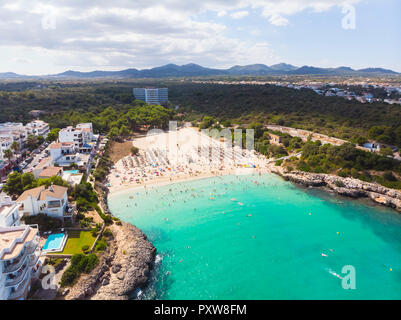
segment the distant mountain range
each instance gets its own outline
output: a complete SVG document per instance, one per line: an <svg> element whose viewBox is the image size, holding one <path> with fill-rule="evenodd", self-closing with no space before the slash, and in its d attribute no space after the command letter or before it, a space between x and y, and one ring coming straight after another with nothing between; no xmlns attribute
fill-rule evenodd
<svg viewBox="0 0 401 320"><path fill-rule="evenodd" d="M82 72L69 70L60 74L37 76L30 76L20 75L10 72L0 73L0 79L57 78L150 78L183 77L216 76L221 75L232 76L247 75L251 76L274 75L342 75L346 76L381 75L399 75L401 74L388 69L378 68L368 68L356 70L349 67L327 68L323 68L308 66L297 67L289 64L283 63L267 66L263 64L257 64L242 66L237 65L227 69L218 69L208 68L192 63L180 66L175 64L169 64L155 68L139 70L134 68L117 71L102 71Z"/></svg>

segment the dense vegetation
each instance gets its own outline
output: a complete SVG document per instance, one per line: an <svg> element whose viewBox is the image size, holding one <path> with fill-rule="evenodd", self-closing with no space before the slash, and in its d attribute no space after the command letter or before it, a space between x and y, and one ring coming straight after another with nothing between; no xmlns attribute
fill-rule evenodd
<svg viewBox="0 0 401 320"><path fill-rule="evenodd" d="M63 274L61 280L61 286L63 287L68 286L72 286L80 276L83 273L88 273L94 269L98 263L98 257L93 253L88 255L80 254L74 254L71 259L71 264Z"/></svg>
<svg viewBox="0 0 401 320"><path fill-rule="evenodd" d="M32 173L24 173L22 174L16 171L9 174L5 186L4 184L3 190L10 195L18 196L22 194L26 190L27 190L44 185L47 189L51 184L62 186L69 187L68 183L58 176L54 176L49 178L41 179L36 179Z"/></svg>
<svg viewBox="0 0 401 320"><path fill-rule="evenodd" d="M40 117L50 123L52 128L60 128L80 122L93 122L95 131L115 135L124 135L144 124L166 127L166 119L171 118L174 113L171 108L151 107L134 100L132 90L133 86L169 86L169 98L173 106L180 105L178 112L185 114L187 120L199 120L205 115L213 116L221 122L226 120L243 125L259 120L262 124L271 123L296 127L351 140L375 139L383 142L401 146L401 107L382 103L362 104L356 101L348 101L340 97L323 97L308 89L298 90L270 85L232 85L200 84L163 80L151 80L137 81L23 81L4 82L0 83L0 121L30 121L29 110L38 109L45 111L46 115ZM386 135L385 141L381 141L382 135L368 134L369 129L374 126L383 127L392 133ZM384 97L383 89L375 89L374 93ZM358 92L359 87L353 86L349 88Z"/></svg>
<svg viewBox="0 0 401 320"><path fill-rule="evenodd" d="M24 216L21 218L24 223L28 225L33 224L37 224L39 227L40 232L44 232L57 229L62 227L62 222L59 218L50 217L45 214L38 213L40 214L29 216Z"/></svg>
<svg viewBox="0 0 401 320"><path fill-rule="evenodd" d="M295 159L291 159L285 163L289 170L296 168L301 171L323 173L334 173L342 177L351 177L370 182L376 182L390 188L401 189L401 179L399 179L401 172L401 164L400 162L384 156L359 150L353 145L349 143L338 146L327 144L322 145L319 140L315 142L309 141L302 147L302 155L300 160Z"/></svg>
<svg viewBox="0 0 401 320"><path fill-rule="evenodd" d="M327 97L318 95L314 91L307 89L298 90L270 85L259 86L247 85L186 84L171 84L169 88L170 101L180 105L179 112L186 112L188 120L201 120L204 115L212 116L221 122L226 120L243 125L256 121L266 124L271 123L314 131L344 139L354 139L365 140L369 138L376 139L382 142L389 143L401 146L401 106L382 103L363 104L356 101L348 101L340 97ZM381 134L367 134L373 126L380 126L389 131L384 141L381 141Z"/></svg>
<svg viewBox="0 0 401 320"><path fill-rule="evenodd" d="M28 112L34 109L44 110L49 116L74 110L78 112L99 112L111 105L116 106L122 104L128 104L133 102L132 88L126 87L123 89L118 85L109 82L105 87L103 83L68 82L34 81L27 81L23 82L12 82L0 83L0 103L1 109L0 118L0 122L13 121L21 121L25 122L31 120Z"/></svg>
<svg viewBox="0 0 401 320"><path fill-rule="evenodd" d="M112 224L113 222L112 217L103 213L98 204L99 200L97 194L93 189L91 183L87 182L82 182L76 185L70 195L76 200L76 205L78 212L77 219L82 221L85 217L84 213L92 209L97 211L100 217L104 220L105 224Z"/></svg>
<svg viewBox="0 0 401 320"><path fill-rule="evenodd" d="M127 105L121 105L117 107L110 106L99 112L85 111L87 112L71 111L64 113L59 113L43 118L48 121L52 127L62 128L71 125L75 125L84 122L91 122L95 132L107 134L112 138L119 136L129 136L133 131L137 131L141 126L146 125L152 128L154 127L166 129L168 126L168 122L173 116L173 110L157 105L148 105L136 100L133 104Z"/></svg>

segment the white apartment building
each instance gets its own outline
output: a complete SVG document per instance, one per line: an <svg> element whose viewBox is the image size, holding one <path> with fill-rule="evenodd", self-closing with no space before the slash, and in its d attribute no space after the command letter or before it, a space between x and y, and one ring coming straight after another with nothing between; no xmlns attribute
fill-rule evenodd
<svg viewBox="0 0 401 320"><path fill-rule="evenodd" d="M25 147L28 135L33 134L33 135L46 137L50 130L49 125L45 122L40 120L36 120L31 122L24 126L22 123L12 122L0 123L0 160L7 160L4 156L4 150L10 149L12 143L15 141L19 144L20 148L21 149Z"/></svg>
<svg viewBox="0 0 401 320"><path fill-rule="evenodd" d="M74 128L70 126L59 131L59 142L69 142L74 143L74 147L77 152L84 153L90 153L92 150L92 142L97 141L97 136L93 135L92 123L81 123Z"/></svg>
<svg viewBox="0 0 401 320"><path fill-rule="evenodd" d="M39 259L41 252L39 245L39 231L37 225L20 225L22 226L4 227L0 227L0 300L22 300L26 298L31 287L31 282L39 276L41 268L41 263Z"/></svg>
<svg viewBox="0 0 401 320"><path fill-rule="evenodd" d="M3 161L7 159L4 154L5 149L6 150L9 150L11 147L11 143L12 145L13 139L10 137L1 137L0 135L0 160L4 160Z"/></svg>
<svg viewBox="0 0 401 320"><path fill-rule="evenodd" d="M50 130L49 124L41 120L35 120L26 124L26 128L29 133L37 136L41 136L45 138L46 138Z"/></svg>
<svg viewBox="0 0 401 320"><path fill-rule="evenodd" d="M83 144L88 144L92 142L94 138L93 136L93 132L92 123L81 123L76 126L77 129L82 129L83 135Z"/></svg>
<svg viewBox="0 0 401 320"><path fill-rule="evenodd" d="M63 166L68 166L72 164L72 163L76 163L80 160L78 151L77 153L73 142L54 142L49 145L50 154L53 164Z"/></svg>
<svg viewBox="0 0 401 320"><path fill-rule="evenodd" d="M35 215L42 213L52 217L63 219L72 215L66 212L68 201L67 192L68 188L66 187L56 185L52 185L47 189L43 186L24 191L15 202L20 205L19 210L22 213L20 214L28 216Z"/></svg>
<svg viewBox="0 0 401 320"><path fill-rule="evenodd" d="M8 138L12 139L12 142L15 141L19 144L20 148L24 147L27 140L27 136L28 136L27 130L23 124L21 123L16 123L9 122L5 123L1 123L0 126L0 138Z"/></svg>
<svg viewBox="0 0 401 320"><path fill-rule="evenodd" d="M5 193L1 193L0 196L0 227L7 227L16 226L20 225L20 221L21 215L19 211L18 210L19 205L14 201L12 201L10 196L6 195Z"/></svg>
<svg viewBox="0 0 401 320"><path fill-rule="evenodd" d="M74 163L77 164L80 169L86 170L90 159L90 154L82 154L76 151L75 147L73 142L54 142L49 146L51 162L56 166L64 167L69 166Z"/></svg>
<svg viewBox="0 0 401 320"><path fill-rule="evenodd" d="M64 128L59 131L59 136L58 138L59 142L64 143L73 143L74 145L75 150L79 151L78 150L83 147L83 130L78 128L75 128L71 126L66 127L68 128Z"/></svg>

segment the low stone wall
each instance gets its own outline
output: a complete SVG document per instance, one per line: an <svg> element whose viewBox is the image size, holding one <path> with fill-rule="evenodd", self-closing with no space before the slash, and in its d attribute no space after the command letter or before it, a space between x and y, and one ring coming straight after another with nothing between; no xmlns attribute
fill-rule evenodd
<svg viewBox="0 0 401 320"><path fill-rule="evenodd" d="M61 258L65 259L64 258L70 259L72 256L73 255L65 254L45 254L47 253L40 255L43 256L47 258L54 258L56 259Z"/></svg>
<svg viewBox="0 0 401 320"><path fill-rule="evenodd" d="M306 186L321 187L331 190L340 195L356 198L366 197L369 198L375 202L395 209L401 212L401 191L392 189L373 183L366 182L352 178L344 178L337 176L326 174L321 174L295 171L285 172L283 167L271 167L271 171L281 176L286 180Z"/></svg>

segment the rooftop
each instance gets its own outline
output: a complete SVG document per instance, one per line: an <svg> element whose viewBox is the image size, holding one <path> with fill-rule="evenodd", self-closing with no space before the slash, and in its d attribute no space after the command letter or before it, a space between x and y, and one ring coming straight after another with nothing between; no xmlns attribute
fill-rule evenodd
<svg viewBox="0 0 401 320"><path fill-rule="evenodd" d="M38 198L40 194L44 189L45 191L45 186L41 186L39 187L38 187L24 191L18 198L16 201L17 202L21 202L25 200L29 197L36 198Z"/></svg>
<svg viewBox="0 0 401 320"><path fill-rule="evenodd" d="M74 146L74 143L72 142L54 142L50 144L50 148L53 149L59 149L63 147L70 147Z"/></svg>
<svg viewBox="0 0 401 320"><path fill-rule="evenodd" d="M66 192L67 192L68 188L66 187L56 185L52 185L47 189L41 192L39 200L44 200L48 197L51 197L59 199L63 199Z"/></svg>
<svg viewBox="0 0 401 320"><path fill-rule="evenodd" d="M63 170L61 167L47 167L38 175L41 177L51 177L57 175L61 172L62 174Z"/></svg>
<svg viewBox="0 0 401 320"><path fill-rule="evenodd" d="M19 197L16 201L17 202L21 202L26 200L29 196L33 198L35 198L39 200L46 200L47 197L51 197L59 199L63 199L66 192L67 192L68 188L66 187L56 185L52 185L47 189L45 189L45 186L42 186L28 190L24 191Z"/></svg>
<svg viewBox="0 0 401 320"><path fill-rule="evenodd" d="M41 169L46 168L46 167L51 165L51 161L52 161L51 157L45 157L47 158L43 158L43 160L39 163L36 165L34 169L36 170L37 169Z"/></svg>
<svg viewBox="0 0 401 320"><path fill-rule="evenodd" d="M18 256L25 244L25 243L29 242L34 239L38 232L38 229L27 225L21 225L23 226L13 227L0 228L0 259L5 260L14 258Z"/></svg>

